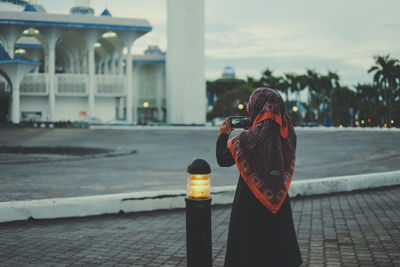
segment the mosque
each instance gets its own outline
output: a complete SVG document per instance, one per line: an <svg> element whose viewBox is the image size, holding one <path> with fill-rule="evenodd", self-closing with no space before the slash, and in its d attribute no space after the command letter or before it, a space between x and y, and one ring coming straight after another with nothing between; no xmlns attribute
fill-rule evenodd
<svg viewBox="0 0 400 267"><path fill-rule="evenodd" d="M123 18L115 18L107 7L99 16L95 15L89 0L76 0L68 14L51 14L35 1L13 0L0 0L0 122L45 121L53 122L66 121L110 122L118 119L134 124L150 122L165 122L171 124L205 124L206 98L204 71L204 0L168 0L167 8L168 16L168 53L162 52L157 45L149 46L142 55L135 55L131 53L135 40L144 36L153 29L147 19ZM188 24L197 30L181 25L183 20L195 20Z"/></svg>

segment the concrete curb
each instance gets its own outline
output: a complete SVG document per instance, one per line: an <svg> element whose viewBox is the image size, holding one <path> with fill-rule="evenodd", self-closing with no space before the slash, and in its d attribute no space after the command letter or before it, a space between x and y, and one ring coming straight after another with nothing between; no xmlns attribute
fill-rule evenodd
<svg viewBox="0 0 400 267"><path fill-rule="evenodd" d="M218 131L219 126L174 126L162 125L160 126L156 125L152 126L134 125L136 126L130 125L92 125L88 128L91 130L152 130L207 130ZM369 127L341 127L343 128L335 127L327 127L323 126L311 127L304 127L296 126L295 129L297 131L383 131L396 132L400 132L400 128L391 128Z"/></svg>
<svg viewBox="0 0 400 267"><path fill-rule="evenodd" d="M77 197L23 201L0 202L0 222L5 222L21 220L25 220L30 218L41 219L51 219L56 218L88 216L106 214L113 214L121 212L130 212L149 211L181 208L185 207L184 199L186 192L185 190L170 190L166 191L152 191ZM291 197L325 194L383 187L389 186L400 185L400 171L387 172L347 176L323 178L307 180L293 181L289 193ZM236 186L219 186L212 189L212 204L228 204L232 203L233 198Z"/></svg>

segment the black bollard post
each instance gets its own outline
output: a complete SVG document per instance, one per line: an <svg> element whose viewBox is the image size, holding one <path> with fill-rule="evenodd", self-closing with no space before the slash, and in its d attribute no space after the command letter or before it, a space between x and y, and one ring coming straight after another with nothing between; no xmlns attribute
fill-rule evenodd
<svg viewBox="0 0 400 267"><path fill-rule="evenodd" d="M212 253L211 230L211 208L210 185L210 177L211 169L209 165L205 160L199 159L194 159L187 169L188 175L186 203L186 223L187 245L187 267L212 267Z"/></svg>

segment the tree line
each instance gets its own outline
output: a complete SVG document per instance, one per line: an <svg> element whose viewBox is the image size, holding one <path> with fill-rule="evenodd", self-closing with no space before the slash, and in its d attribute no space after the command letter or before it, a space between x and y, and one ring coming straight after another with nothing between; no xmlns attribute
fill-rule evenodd
<svg viewBox="0 0 400 267"><path fill-rule="evenodd" d="M338 72L329 71L322 73L308 68L304 74L298 74L289 72L282 75L275 75L271 69L267 68L258 80L250 76L245 79L219 79L212 81L207 81L207 92L212 108L208 113L208 120L218 117L223 117L231 115L246 115L245 107L250 95L256 88L263 87L274 88L286 97L285 103L291 119L295 124L301 124L305 122L337 126L359 126L400 127L400 60L387 55L374 57L375 64L369 68L368 73L373 73L373 79L370 83L354 85L350 87L341 84ZM300 101L300 92L308 88L308 96L305 102Z"/></svg>

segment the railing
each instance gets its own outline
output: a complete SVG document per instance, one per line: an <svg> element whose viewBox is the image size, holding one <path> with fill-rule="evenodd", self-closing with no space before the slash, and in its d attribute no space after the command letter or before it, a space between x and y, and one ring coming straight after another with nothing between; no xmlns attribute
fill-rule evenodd
<svg viewBox="0 0 400 267"><path fill-rule="evenodd" d="M107 97L112 96L125 96L125 76L115 75L109 75L105 74L107 75L96 75L96 83L97 85L96 96L103 96Z"/></svg>
<svg viewBox="0 0 400 267"><path fill-rule="evenodd" d="M45 73L30 73L25 76L20 85L20 93L21 95L30 96L44 96L48 95L47 84L47 74Z"/></svg>
<svg viewBox="0 0 400 267"><path fill-rule="evenodd" d="M67 96L76 97L87 96L89 91L88 76L87 74L81 74L63 73L61 74L55 74L55 92L56 96ZM126 96L126 90L125 85L126 81L125 76L117 75L95 75L95 95L99 97L122 97ZM48 77L48 73L29 73L24 78L20 86L20 94L26 96L45 96L49 94L47 85ZM10 93L10 90L6 80L0 75L0 93ZM154 100L143 100L145 101L152 102L149 104L153 105Z"/></svg>
<svg viewBox="0 0 400 267"><path fill-rule="evenodd" d="M54 77L56 77L56 84L55 92L57 96L86 96L87 94L88 82L88 75L86 74L78 74L66 73L64 74L58 74Z"/></svg>

